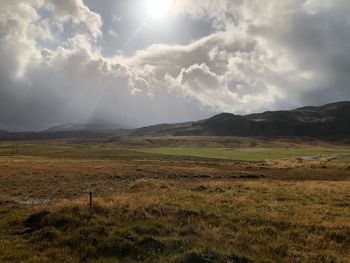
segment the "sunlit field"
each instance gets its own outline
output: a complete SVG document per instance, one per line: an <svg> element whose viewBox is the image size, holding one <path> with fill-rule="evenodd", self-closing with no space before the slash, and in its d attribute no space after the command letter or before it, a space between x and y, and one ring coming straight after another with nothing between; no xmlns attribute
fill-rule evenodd
<svg viewBox="0 0 350 263"><path fill-rule="evenodd" d="M350 210L350 176L349 147L341 143L278 140L267 142L261 139L215 138L204 143L197 138L168 138L166 146L164 138L130 138L107 141L84 142L80 141L2 142L0 148L0 262L349 262ZM93 194L92 207L89 206L89 192ZM184 148L182 144L191 144L192 148ZM304 160L308 155L314 158Z"/></svg>

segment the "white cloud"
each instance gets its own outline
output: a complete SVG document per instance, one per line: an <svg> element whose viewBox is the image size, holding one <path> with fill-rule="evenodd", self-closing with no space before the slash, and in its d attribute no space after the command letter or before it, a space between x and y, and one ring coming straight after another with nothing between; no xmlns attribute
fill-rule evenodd
<svg viewBox="0 0 350 263"><path fill-rule="evenodd" d="M118 34L115 30L111 29L109 31L108 29L108 34L113 37L117 38L118 36Z"/></svg>
<svg viewBox="0 0 350 263"><path fill-rule="evenodd" d="M296 0L288 0L284 1L274 0L262 2L257 0L249 1L233 0L205 1L193 1L177 0L177 12L182 13L187 13L202 19L208 19L225 31L243 32L245 36L255 42L254 52L244 52L230 51L228 59L230 66L229 78L236 82L245 82L245 87L252 96L258 92L267 91L266 96L261 97L260 105L263 109L268 107L267 102L271 102L268 96L268 87L274 86L277 93L272 108L279 106L288 107L306 104L319 104L335 100L350 99L350 89L348 89L350 64L349 48L350 34L349 28L350 24L349 12L350 6L347 0L323 1L310 0L306 1Z"/></svg>
<svg viewBox="0 0 350 263"><path fill-rule="evenodd" d="M84 4L82 0L48 0L51 4L52 9L54 14L54 18L61 22L65 22L69 21L75 24L82 25L88 32L93 38L99 38L102 34L101 29L102 23L101 16L93 12Z"/></svg>

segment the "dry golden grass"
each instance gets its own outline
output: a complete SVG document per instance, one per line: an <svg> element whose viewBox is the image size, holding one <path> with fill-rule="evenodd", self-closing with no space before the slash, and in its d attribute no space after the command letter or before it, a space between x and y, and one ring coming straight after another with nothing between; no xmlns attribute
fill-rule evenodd
<svg viewBox="0 0 350 263"><path fill-rule="evenodd" d="M21 245L35 250L29 254L50 260L64 259L68 262L90 261L95 262L112 262L117 259L121 262L279 262L348 262L349 258L350 208L350 182L301 181L295 182L266 180L262 181L226 181L184 182L164 180L138 180L118 192L94 199L94 205L92 215L88 209L88 197L62 201L50 206L42 205L36 208L37 211L49 211L42 223L32 226L32 230L21 235L27 242ZM14 225L20 229L29 216L37 213L28 211L16 217ZM209 261L191 261L191 257L199 259Z"/></svg>
<svg viewBox="0 0 350 263"><path fill-rule="evenodd" d="M0 262L189 262L349 262L350 238L350 164L339 158L327 158L304 162L297 158L269 161L241 161L170 157L151 155L133 155L128 151L115 149L111 146L93 145L81 150L66 142L55 143L46 142L42 144L28 143L25 154L18 155L4 154L0 157ZM88 212L88 190L94 193L93 212ZM194 143L201 142L196 138Z"/></svg>
<svg viewBox="0 0 350 263"><path fill-rule="evenodd" d="M303 180L349 180L350 176L349 164L334 161L330 162L301 162L292 160L249 162L184 159L158 159L146 160L142 159L124 160L87 160L55 159L43 157L9 157L0 160L0 196L4 198L21 200L24 202L31 199L54 200L59 200L63 198L71 198L80 196L87 191L91 190L100 195L111 193L136 180L145 179L173 179L190 181L195 180L231 179L235 180L240 178L253 179Z"/></svg>

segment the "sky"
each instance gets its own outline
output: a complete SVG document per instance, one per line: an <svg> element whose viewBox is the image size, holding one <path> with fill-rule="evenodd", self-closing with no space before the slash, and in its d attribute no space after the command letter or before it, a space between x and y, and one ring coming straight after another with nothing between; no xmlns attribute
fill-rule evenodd
<svg viewBox="0 0 350 263"><path fill-rule="evenodd" d="M307 105L320 105L337 101L350 100L350 3L346 0L114 0L0 0L0 129L17 130L42 130L54 125L73 123L109 123L121 128L138 127L152 124L179 122L202 119L223 112L242 114L272 110L290 109Z"/></svg>

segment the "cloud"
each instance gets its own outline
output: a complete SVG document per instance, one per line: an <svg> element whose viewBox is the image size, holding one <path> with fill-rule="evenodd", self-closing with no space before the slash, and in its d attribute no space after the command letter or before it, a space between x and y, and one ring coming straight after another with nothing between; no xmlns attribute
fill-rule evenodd
<svg viewBox="0 0 350 263"><path fill-rule="evenodd" d="M240 0L175 0L175 10L179 16L190 16L194 19L207 20L216 28L216 32L186 45L156 43L127 57L120 55L107 58L98 43L102 37L102 14L95 13L81 0L10 0L0 1L0 127L16 129L41 129L56 124L107 121L124 126L139 126L154 123L184 121L203 118L219 112L245 113L323 103L350 98L350 55L349 6L346 0L327 1L272 0L262 4L259 0L248 1Z"/></svg>
<svg viewBox="0 0 350 263"><path fill-rule="evenodd" d="M101 37L102 33L101 31L102 21L101 17L96 13L92 12L83 2L82 0L48 0L51 4L50 8L52 9L53 13L55 19L61 22L65 22L69 21L75 24L83 26L93 38Z"/></svg>
<svg viewBox="0 0 350 263"><path fill-rule="evenodd" d="M185 98L190 98L196 101L197 106L209 108L214 112L229 111L237 113L244 113L271 107L275 104L277 100L284 96L283 92L277 89L275 83L267 83L265 79L274 74L280 76L293 71L287 67L283 70L278 66L285 67L285 60L273 58L265 49L261 48L257 40L238 30L230 30L214 34L186 46L174 45L154 45L136 54L129 63L135 68L145 67L150 69L145 72L139 71L143 78L148 79L151 86L160 87L165 84L169 91L181 94Z"/></svg>
<svg viewBox="0 0 350 263"><path fill-rule="evenodd" d="M37 5L24 1L18 1L16 5L1 3L2 7L0 16L1 26L0 50L2 57L0 72L1 76L0 93L0 126L9 129L44 129L51 125L63 123L81 123L99 121L107 121L125 127L138 126L165 121L176 121L184 119L190 120L202 114L198 109L182 97L172 96L165 92L152 90L145 79L141 75L147 71L147 65L143 68L132 67L128 65L123 58L107 58L102 55L100 50L91 39L92 35L87 31L78 30L62 42L58 47L53 49L43 48L39 45L38 24L40 20L39 9L47 6L38 1ZM49 30L48 34L55 34L54 30ZM49 18L54 22L55 15ZM69 19L64 23L71 23Z"/></svg>
<svg viewBox="0 0 350 263"><path fill-rule="evenodd" d="M285 106L298 106L304 104L318 104L341 99L350 99L350 90L348 86L350 78L348 73L350 61L349 50L350 31L348 30L350 21L348 14L350 6L347 1L342 0L330 1L298 1L290 0L282 1L274 0L263 3L259 1L232 1L225 0L213 1L189 1L177 0L177 12L184 12L202 18L211 20L223 30L243 31L248 37L253 39L257 42L254 51L250 53L231 53L229 59L232 73L231 78L236 81L240 76L249 83L248 90L254 94L251 89L255 82L265 86L275 86L281 94L286 94L285 99L281 96L276 102ZM244 67L241 76L236 74Z"/></svg>
<svg viewBox="0 0 350 263"><path fill-rule="evenodd" d="M0 16L0 55L1 59L0 68L1 68L0 73L3 80L6 77L11 77L22 76L25 72L26 68L30 62L37 60L40 55L36 49L36 43L35 39L39 31L45 32L45 29L39 25L37 27L32 24L39 20L38 15L32 5L23 5L18 1L1 1Z"/></svg>

